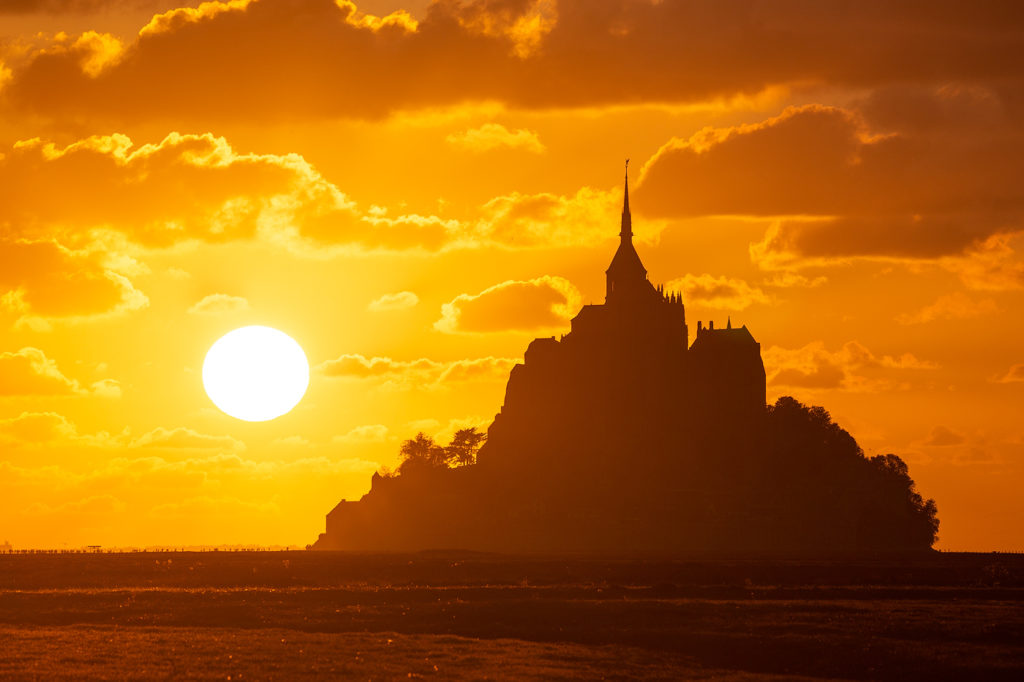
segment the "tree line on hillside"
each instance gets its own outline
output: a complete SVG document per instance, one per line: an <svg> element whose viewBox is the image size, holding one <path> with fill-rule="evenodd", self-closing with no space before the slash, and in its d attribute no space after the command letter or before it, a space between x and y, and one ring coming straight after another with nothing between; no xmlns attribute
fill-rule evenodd
<svg viewBox="0 0 1024 682"><path fill-rule="evenodd" d="M829 538L852 531L860 545L884 548L911 547L931 547L937 538L939 524L935 500L923 498L918 492L907 465L899 456L889 453L868 457L850 434L834 422L823 407L805 405L786 395L767 408L766 430L763 435L764 450L753 453L760 459L758 488L763 500L768 497L786 526L801 528L809 540L825 541Z"/></svg>
<svg viewBox="0 0 1024 682"><path fill-rule="evenodd" d="M935 501L921 497L904 461L893 453L867 457L852 436L833 421L825 408L805 405L791 397L781 397L751 423L694 427L711 436L692 448L682 444L666 431L661 445L640 446L641 433L621 433L622 440L607 441L604 450L627 468L597 469L594 449L556 447L539 454L545 464L538 478L561 481L548 489L564 502L586 498L586 488L607 483L606 476L630 478L626 470L634 469L637 481L647 477L645 497L632 500L637 505L647 505L665 495L672 496L673 475L689 489L683 496L706 494L709 499L731 500L726 506L716 504L712 516L722 520L747 519L725 533L754 545L758 534L774 537L779 546L823 547L926 548L935 544L939 524ZM488 435L474 428L459 429L446 446L421 432L401 445L398 469L382 473L388 479L473 466ZM688 461L697 463L696 468L663 470L656 474L659 466ZM650 453L646 463L631 464L641 450ZM716 436L723 431L740 435L725 443ZM552 469L551 463L562 459L571 465ZM477 485L493 485L483 479L474 479ZM529 499L546 494L537 490ZM438 487L447 485L437 478Z"/></svg>
<svg viewBox="0 0 1024 682"><path fill-rule="evenodd" d="M415 437L404 441L400 448L400 463L394 472L385 471L385 477L395 477L425 470L438 469L448 469L475 464L477 453L486 439L486 433L479 431L475 426L457 430L448 445L441 445L422 432L417 433Z"/></svg>

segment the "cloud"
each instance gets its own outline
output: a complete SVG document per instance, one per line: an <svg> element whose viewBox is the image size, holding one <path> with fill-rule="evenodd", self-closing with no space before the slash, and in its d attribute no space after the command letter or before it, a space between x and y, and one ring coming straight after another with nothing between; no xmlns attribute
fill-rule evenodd
<svg viewBox="0 0 1024 682"><path fill-rule="evenodd" d="M1010 367L1005 374L998 375L992 380L998 383L1019 383L1024 382L1024 363L1016 364Z"/></svg>
<svg viewBox="0 0 1024 682"><path fill-rule="evenodd" d="M280 515L281 511L280 506L274 501L251 502L231 497L216 497L204 495L173 502L164 503L153 506L149 511L149 516L156 518L176 519L189 518L202 518L210 515L239 514L252 517L267 517Z"/></svg>
<svg viewBox="0 0 1024 682"><path fill-rule="evenodd" d="M126 507L125 503L110 494L90 496L86 498L65 503L52 507L36 501L22 512L27 516L72 515L76 517L80 515L106 515L123 512Z"/></svg>
<svg viewBox="0 0 1024 682"><path fill-rule="evenodd" d="M214 436L200 433L186 427L179 427L171 429L159 427L131 441L128 447L137 448L161 448L185 450L198 449L213 449L229 451L241 451L245 449L244 443L229 436Z"/></svg>
<svg viewBox="0 0 1024 682"><path fill-rule="evenodd" d="M346 433L332 438L332 442L345 443L375 443L385 441L388 437L388 428L380 424L357 426Z"/></svg>
<svg viewBox="0 0 1024 682"><path fill-rule="evenodd" d="M95 382L91 386L83 387L78 380L70 379L60 371L55 361L47 357L43 351L32 347L26 347L14 352L0 352L0 396L29 396L84 395L92 394L107 397L120 397L120 384L112 379L105 379Z"/></svg>
<svg viewBox="0 0 1024 682"><path fill-rule="evenodd" d="M317 367L325 375L331 377L345 377L364 378L397 374L409 372L427 372L438 371L445 364L424 358L408 361L398 361L383 357L377 357L367 358L359 354L344 354L336 359L326 361Z"/></svg>
<svg viewBox="0 0 1024 682"><path fill-rule="evenodd" d="M984 291L1002 291L1019 290L1024 288L1024 265L1019 256L1020 246L1024 241L1019 233L1011 235L993 235L961 258L944 258L939 261L940 266L957 275L968 289Z"/></svg>
<svg viewBox="0 0 1024 682"><path fill-rule="evenodd" d="M486 123L479 127L448 135L445 140L454 146L473 152L484 152L500 148L517 149L538 154L543 153L545 149L536 132L526 129L508 130L505 126L495 123Z"/></svg>
<svg viewBox="0 0 1024 682"><path fill-rule="evenodd" d="M524 194L516 192L491 199L481 207L476 229L481 239L516 247L528 247L540 245L591 245L614 234L620 216L622 197L621 188L606 191L583 187L573 195L560 195L548 193ZM662 226L658 221L645 221L634 226L650 236L660 231Z"/></svg>
<svg viewBox="0 0 1024 682"><path fill-rule="evenodd" d="M224 294L217 293L206 296L189 308L188 312L192 314L213 316L249 310L249 304L246 298Z"/></svg>
<svg viewBox="0 0 1024 682"><path fill-rule="evenodd" d="M828 278L825 276L808 277L791 271L786 271L775 274L764 282L764 286L774 288L785 288L796 287L813 288L821 285L827 282Z"/></svg>
<svg viewBox="0 0 1024 682"><path fill-rule="evenodd" d="M223 453L233 453L245 451L245 443L229 436L216 436L201 433L186 427L167 428L158 427L138 437L133 437L128 429L113 435L104 431L91 434L81 434L76 424L63 415L53 412L22 412L19 416L0 420L0 438L11 444L92 447L114 450L144 450L185 452L192 451L217 451Z"/></svg>
<svg viewBox="0 0 1024 682"><path fill-rule="evenodd" d="M728 278L724 276L715 277L709 274L696 275L688 274L681 278L671 280L664 285L667 291L682 291L684 301L695 303L710 308L741 311L754 304L768 304L770 301L767 295L759 288L752 286L743 280Z"/></svg>
<svg viewBox="0 0 1024 682"><path fill-rule="evenodd" d="M635 195L635 206L644 213L664 218L709 215L758 216L774 220L762 241L751 246L751 256L764 267L783 268L854 258L920 259L963 258L978 250L990 237L1024 230L1024 187L1010 179L1024 173L1024 140L1016 132L1017 125L1002 106L993 111L992 97L980 97L975 90L941 88L922 91L911 106L921 108L938 121L932 126L915 127L911 116L885 118L861 110L814 105L787 108L779 116L753 124L699 131L686 139L674 139L664 145L644 167ZM980 134L974 123L994 119L985 134ZM860 104L869 110L872 100ZM951 108L961 113L944 115Z"/></svg>
<svg viewBox="0 0 1024 682"><path fill-rule="evenodd" d="M991 222L985 218L965 214L957 216L893 216L832 218L817 220L804 219L782 220L774 222L760 242L750 245L751 258L763 268L770 269L820 265L857 258L900 260L936 260L949 257L970 258L994 233L1018 229L1015 222Z"/></svg>
<svg viewBox="0 0 1024 682"><path fill-rule="evenodd" d="M776 86L824 84L836 87L866 87L908 83L1005 82L1011 89L1020 76L1011 65L1024 48L1024 38L1007 29L1021 19L1012 3L965 4L940 0L925 14L910 0L856 6L839 14L811 0L789 0L765 6L734 0L713 3L564 0L442 0L430 4L420 22L401 10L385 17L362 14L352 2L328 0L230 1L176 9L154 17L124 49L120 60L93 77L83 67L90 50L70 37L36 49L18 63L4 92L4 107L44 117L114 122L156 119L183 121L293 121L308 117L381 117L398 111L495 100L515 108L591 107L642 102L697 102L758 93Z"/></svg>
<svg viewBox="0 0 1024 682"><path fill-rule="evenodd" d="M816 341L798 349L786 349L775 346L764 351L763 356L769 385L813 389L835 389L858 392L874 392L909 388L910 384L898 374L904 370L932 370L937 368L936 364L920 359L908 352L898 356L878 356L862 345L854 341L848 342L838 351L829 351L822 342Z"/></svg>
<svg viewBox="0 0 1024 682"><path fill-rule="evenodd" d="M408 388L414 386L434 388L457 382L484 381L505 381L511 368L519 361L512 358L487 357L443 362L422 358L406 361L400 361L385 357L367 357L357 354L346 354L317 366L317 370L327 377L357 379L373 379L382 380L397 388Z"/></svg>
<svg viewBox="0 0 1024 682"><path fill-rule="evenodd" d="M155 4L154 0L5 0L0 6L0 14L23 14L43 12L48 13L85 13L108 9L113 5L120 5L124 7L134 7L146 4Z"/></svg>
<svg viewBox="0 0 1024 682"><path fill-rule="evenodd" d="M942 425L938 425L932 429L928 437L923 443L923 445L935 447L944 447L960 445L966 442L965 436L950 429Z"/></svg>
<svg viewBox="0 0 1024 682"><path fill-rule="evenodd" d="M439 383L471 381L483 381L506 380L511 369L519 361L509 358L487 357L454 361L446 364L438 379Z"/></svg>
<svg viewBox="0 0 1024 682"><path fill-rule="evenodd" d="M368 311L377 312L407 309L415 306L419 302L419 298L415 293L407 291L402 291L395 293L382 295L381 297L371 302L368 306Z"/></svg>
<svg viewBox="0 0 1024 682"><path fill-rule="evenodd" d="M975 300L960 292L941 296L933 303L912 314L902 314L896 318L899 323L907 325L928 323L935 320L966 319L991 314L998 312L999 308L993 300L989 299Z"/></svg>
<svg viewBox="0 0 1024 682"><path fill-rule="evenodd" d="M109 254L94 250L72 250L52 240L0 239L0 308L17 314L21 325L44 330L55 320L81 321L137 310L148 306L148 298L134 287L129 279L116 271Z"/></svg>
<svg viewBox="0 0 1024 682"><path fill-rule="evenodd" d="M106 308L123 296L124 281L102 269L103 251L50 253L58 246L41 241L58 231L81 240L90 235L114 232L138 246L161 248L192 240L216 243L259 237L302 253L326 247L345 247L365 250L386 249L441 248L458 225L432 216L390 215L380 210L363 210L298 154L241 154L221 136L172 132L158 142L137 146L125 135L92 136L62 147L36 138L16 143L10 154L0 157L0 206L22 240L34 239L35 259L78 258L79 268L92 267L80 277L83 287L78 297L103 295ZM0 245L4 249L28 249L25 241L11 240ZM0 275L0 288L15 278L15 274ZM46 300L52 306L72 306L55 297ZM71 269L65 261L62 268L50 268L59 276ZM40 268L17 270L23 279ZM53 187L61 187L60 201L53 201ZM19 253L0 254L5 261L17 259ZM33 289L29 286L26 299L30 304Z"/></svg>
<svg viewBox="0 0 1024 682"><path fill-rule="evenodd" d="M278 438L273 441L273 445L289 447L306 447L310 446L310 440L298 435L288 436L289 437Z"/></svg>
<svg viewBox="0 0 1024 682"><path fill-rule="evenodd" d="M53 412L36 413L22 412L19 416L0 420L0 440L30 444L47 443L61 441L74 441L80 438L77 427L64 416Z"/></svg>
<svg viewBox="0 0 1024 682"><path fill-rule="evenodd" d="M223 136L171 133L157 142L138 145L123 134L91 136L63 146L36 138L16 143L9 154L0 155L0 218L12 226L5 240L0 240L0 261L15 264L0 273L0 292L6 308L50 317L120 312L139 308L149 303L128 278L146 271L130 254L144 250L163 249L190 242L220 243L257 239L299 255L320 258L342 254L406 251L428 251L496 245L525 248L592 244L613 236L621 207L621 187L603 190L584 187L571 194L509 194L498 196L471 210L463 220L413 213L374 204L363 208L299 154L240 153ZM665 228L666 221L646 220L637 222L639 239L651 238ZM53 187L61 187L61 201L52 201Z"/></svg>
<svg viewBox="0 0 1024 682"><path fill-rule="evenodd" d="M545 275L541 277L525 281L509 280L490 287L475 295L461 294L451 301L442 305L441 318L434 323L434 328L445 333L477 332L528 331L563 328L578 310L582 299L580 293L572 283L561 277Z"/></svg>
<svg viewBox="0 0 1024 682"><path fill-rule="evenodd" d="M90 389L93 395L105 397L116 398L122 396L120 384L117 380L111 379L102 379L91 384Z"/></svg>

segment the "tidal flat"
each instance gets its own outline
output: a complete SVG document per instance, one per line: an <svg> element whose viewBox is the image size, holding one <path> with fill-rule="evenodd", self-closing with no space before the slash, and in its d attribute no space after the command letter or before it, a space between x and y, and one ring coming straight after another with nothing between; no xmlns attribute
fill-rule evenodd
<svg viewBox="0 0 1024 682"><path fill-rule="evenodd" d="M697 679L1024 680L1024 555L933 553L907 556L747 557L683 557L509 556L452 551L396 554L291 551L287 552L157 552L0 555L0 677L106 679L148 678L247 679L341 678L352 679Z"/></svg>

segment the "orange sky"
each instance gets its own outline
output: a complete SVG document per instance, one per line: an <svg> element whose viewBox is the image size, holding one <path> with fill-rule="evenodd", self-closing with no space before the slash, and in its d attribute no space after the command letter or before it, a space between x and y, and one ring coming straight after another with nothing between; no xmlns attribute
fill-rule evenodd
<svg viewBox="0 0 1024 682"><path fill-rule="evenodd" d="M604 275L617 240L622 159L632 157L634 230L651 279L683 292L690 320L746 323L762 346L770 400L785 394L826 407L870 454L893 452L906 459L923 495L938 500L941 549L1024 549L1024 294L1024 72L1024 5L1007 2L863 3L630 0L374 0L236 0L188 5L185 0L12 0L0 5L0 532L14 547L312 542L335 502L364 493L375 468L395 465L399 443L420 430L442 439L464 425L486 426L500 406L508 372L533 337L562 333L581 303L603 301ZM300 342L314 367L308 394L293 412L269 423L244 423L220 413L204 395L200 374L205 351L221 334L248 323L276 326Z"/></svg>

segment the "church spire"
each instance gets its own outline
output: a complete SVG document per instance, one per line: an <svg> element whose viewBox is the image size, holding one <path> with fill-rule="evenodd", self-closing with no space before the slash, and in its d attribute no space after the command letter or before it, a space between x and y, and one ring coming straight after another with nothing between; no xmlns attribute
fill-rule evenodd
<svg viewBox="0 0 1024 682"><path fill-rule="evenodd" d="M657 291L647 279L647 273L634 247L632 240L633 235L628 193L628 159L627 159L619 246L606 273L607 282L606 302L642 299L649 295L657 297Z"/></svg>
<svg viewBox="0 0 1024 682"><path fill-rule="evenodd" d="M628 182L628 167L629 159L627 158L625 164L626 170L624 184L624 198L621 222L620 236L623 242L630 241L633 235L631 224L631 217L629 205Z"/></svg>

